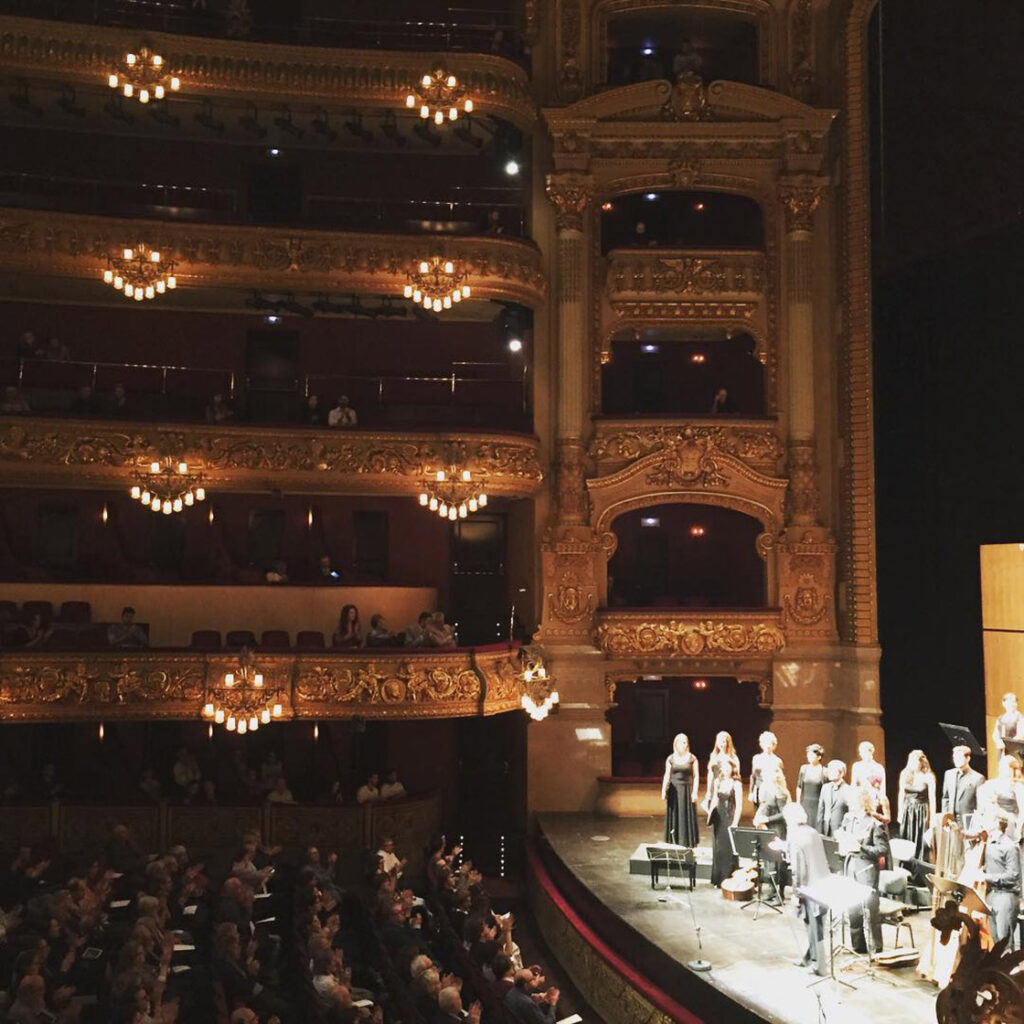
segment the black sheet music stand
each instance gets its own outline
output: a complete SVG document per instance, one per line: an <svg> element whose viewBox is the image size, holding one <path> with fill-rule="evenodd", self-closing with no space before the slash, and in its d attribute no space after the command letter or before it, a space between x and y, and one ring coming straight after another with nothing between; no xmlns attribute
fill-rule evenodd
<svg viewBox="0 0 1024 1024"><path fill-rule="evenodd" d="M753 899L742 905L741 909L746 909L751 906L755 907L754 920L756 920L761 907L766 907L782 915L782 899L774 871L764 872L765 861L781 861L781 855L770 849L769 844L779 838L775 831L750 827L729 827L729 834L734 853L739 857L754 860L757 876L755 895ZM778 904L762 898L762 890L766 875L772 892Z"/></svg>
<svg viewBox="0 0 1024 1024"><path fill-rule="evenodd" d="M939 726L952 747L965 746L970 749L972 757L980 758L985 756L985 750L980 744L969 728L963 725L939 722Z"/></svg>
<svg viewBox="0 0 1024 1024"><path fill-rule="evenodd" d="M696 874L696 860L693 848L669 843L654 843L645 845L649 862L651 877L651 889L655 888L659 881L660 869L664 868L667 888L672 889L673 868L680 878L688 878L690 891L695 888Z"/></svg>

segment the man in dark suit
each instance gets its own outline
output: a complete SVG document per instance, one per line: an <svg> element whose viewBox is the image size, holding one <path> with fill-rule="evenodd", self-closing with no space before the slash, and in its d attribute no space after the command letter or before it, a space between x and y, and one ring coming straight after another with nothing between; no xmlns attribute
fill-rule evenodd
<svg viewBox="0 0 1024 1024"><path fill-rule="evenodd" d="M828 780L822 788L819 798L818 806L817 821L813 823L819 833L826 837L833 837L841 825L844 818L849 809L848 800L848 787L845 782L846 764L839 760L831 760L826 767L826 775Z"/></svg>
<svg viewBox="0 0 1024 1024"><path fill-rule="evenodd" d="M798 965L805 966L813 965L817 974L825 975L827 966L823 939L824 935L823 918L826 913L826 908L799 894L801 888L828 878L830 873L821 835L808 823L806 812L801 804L793 802L785 806L783 812L787 827L786 848L794 891L798 893L799 903L798 913L807 930L808 948Z"/></svg>
<svg viewBox="0 0 1024 1024"><path fill-rule="evenodd" d="M550 987L542 994L534 992L537 977L530 968L524 968L516 972L513 987L506 993L504 1004L509 1016L519 1024L554 1024L559 993L558 988Z"/></svg>
<svg viewBox="0 0 1024 1024"><path fill-rule="evenodd" d="M869 887L871 891L861 906L851 908L848 914L853 947L856 952L877 956L882 951L882 938L878 887L881 864L890 858L889 843L886 827L874 817L875 802L874 791L865 787L851 787L850 794L851 809L844 818L840 837L840 852L845 853L844 876Z"/></svg>
<svg viewBox="0 0 1024 1024"><path fill-rule="evenodd" d="M1012 949L1013 932L1021 893L1021 877L1020 854L1018 847L1006 833L1008 819L1005 814L997 812L994 819L993 835L986 844L984 859L984 874L988 887L987 900L990 910L992 939L997 943L1004 938L1009 938Z"/></svg>
<svg viewBox="0 0 1024 1024"><path fill-rule="evenodd" d="M980 773L972 769L970 764L971 750L963 745L952 748L954 768L947 770L944 775L941 804L941 812L952 813L955 817L957 824L963 827L965 823L965 818L977 809L977 791L984 779Z"/></svg>

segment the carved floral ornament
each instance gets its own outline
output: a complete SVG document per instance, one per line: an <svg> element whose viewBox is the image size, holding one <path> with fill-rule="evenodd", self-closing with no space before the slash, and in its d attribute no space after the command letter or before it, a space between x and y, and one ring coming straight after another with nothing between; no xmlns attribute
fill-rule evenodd
<svg viewBox="0 0 1024 1024"><path fill-rule="evenodd" d="M239 96L280 102L305 101L317 105L399 107L423 74L423 55L383 50L351 50L160 34L160 46L166 53L166 68L186 81L189 91L210 95ZM137 39L120 28L0 16L0 57L7 68L20 74L85 82L103 81ZM504 118L526 130L536 121L536 109L526 72L512 61L491 54L452 55L448 65L473 95L478 112Z"/></svg>
<svg viewBox="0 0 1024 1024"><path fill-rule="evenodd" d="M827 194L827 184L813 179L799 179L794 181L781 181L779 187L779 197L786 214L786 233L808 233L812 231L814 214Z"/></svg>
<svg viewBox="0 0 1024 1024"><path fill-rule="evenodd" d="M570 171L547 175L546 192L555 209L556 225L559 231L582 231L584 213L594 196L594 178L590 175Z"/></svg>
<svg viewBox="0 0 1024 1024"><path fill-rule="evenodd" d="M608 256L607 291L612 302L625 295L690 296L763 292L765 284L765 259L763 254L755 252L696 253L659 250L652 252L640 252L617 250Z"/></svg>
<svg viewBox="0 0 1024 1024"><path fill-rule="evenodd" d="M522 671L516 650L498 652L403 656L399 654L376 657L327 655L318 658L262 655L259 666L266 673L267 687L282 695L284 717L348 718L357 713L366 717L448 717L496 713L519 707L523 691ZM171 654L149 651L120 656L31 652L0 656L0 720L45 720L67 718L198 718L204 703L222 687L223 659L196 654Z"/></svg>
<svg viewBox="0 0 1024 1024"><path fill-rule="evenodd" d="M596 629L595 643L602 651L613 656L722 657L730 658L739 655L774 655L785 647L785 635L777 623L770 621L740 621L667 618L663 619L633 620L609 613Z"/></svg>
<svg viewBox="0 0 1024 1024"><path fill-rule="evenodd" d="M188 458L189 464L223 487L233 481L244 484L264 475L307 477L319 487L405 494L418 493L424 472L445 464L450 452L456 451L460 462L487 477L490 493L525 496L538 491L542 481L536 442L529 438L486 436L462 439L445 435L353 433L337 436L321 431L272 431L259 428L190 426L170 429L142 425L126 432L125 425L25 418L0 424L0 479L35 479L45 476L76 474L95 482L125 480L134 468L166 453Z"/></svg>
<svg viewBox="0 0 1024 1024"><path fill-rule="evenodd" d="M415 236L329 232L303 233L267 228L137 222L122 218L0 209L0 267L82 278L102 276L110 252L134 244L143 227L149 244L175 262L179 287L215 279L218 285L289 290L366 291L401 294L411 266L422 258L423 240ZM445 240L445 256L460 262L479 297L508 298L532 307L542 303L547 284L539 251L531 243L500 237L461 237Z"/></svg>

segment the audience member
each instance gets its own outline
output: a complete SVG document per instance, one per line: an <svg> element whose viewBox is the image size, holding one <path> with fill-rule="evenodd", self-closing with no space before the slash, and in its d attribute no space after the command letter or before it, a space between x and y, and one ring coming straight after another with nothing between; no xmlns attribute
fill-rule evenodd
<svg viewBox="0 0 1024 1024"><path fill-rule="evenodd" d="M513 1018L520 1024L554 1024L559 993L557 988L551 987L542 994L535 993L536 977L532 968L523 968L515 973L513 986L505 996L505 1007Z"/></svg>
<svg viewBox="0 0 1024 1024"><path fill-rule="evenodd" d="M435 611L426 622L425 631L426 645L438 648L452 648L456 646L456 639L453 627L445 623L444 613L440 611Z"/></svg>
<svg viewBox="0 0 1024 1024"><path fill-rule="evenodd" d="M357 803L362 804L369 802L374 802L380 799L379 780L379 775L376 771L369 775L364 783L356 792L356 799Z"/></svg>
<svg viewBox="0 0 1024 1024"><path fill-rule="evenodd" d="M114 387L108 405L108 414L113 418L130 418L132 412L126 390L123 384L117 383Z"/></svg>
<svg viewBox="0 0 1024 1024"><path fill-rule="evenodd" d="M87 385L82 385L78 390L74 399L71 405L71 411L74 416L88 417L93 415L96 411L95 398L91 387Z"/></svg>
<svg viewBox="0 0 1024 1024"><path fill-rule="evenodd" d="M427 636L427 626L431 619L432 613L424 611L419 616L416 624L408 627L405 631L405 646L410 647L424 647L430 645Z"/></svg>
<svg viewBox="0 0 1024 1024"><path fill-rule="evenodd" d="M46 623L41 613L37 612L32 614L28 623L22 626L19 633L13 635L13 646L19 646L25 648L36 648L45 647L54 634L54 627L52 623Z"/></svg>
<svg viewBox="0 0 1024 1024"><path fill-rule="evenodd" d="M358 610L355 605L347 604L342 608L338 626L332 637L332 645L336 648L353 648L362 646L363 639Z"/></svg>
<svg viewBox="0 0 1024 1024"><path fill-rule="evenodd" d="M205 418L207 422L220 423L226 422L234 417L234 411L231 405L225 400L223 395L219 393L213 395L211 401L207 406L205 412Z"/></svg>
<svg viewBox="0 0 1024 1024"><path fill-rule="evenodd" d="M3 401L0 405L0 413L11 415L22 415L31 413L30 406L27 400L17 387L12 385L9 385L4 388L4 396Z"/></svg>
<svg viewBox="0 0 1024 1024"><path fill-rule="evenodd" d="M335 428L352 427L357 426L358 418L356 412L349 405L348 396L341 395L337 400L336 406L329 411L327 422L329 427Z"/></svg>
<svg viewBox="0 0 1024 1024"><path fill-rule="evenodd" d="M369 630L366 637L366 647L391 647L396 645L398 638L388 629L384 616L377 612L371 617Z"/></svg>
<svg viewBox="0 0 1024 1024"><path fill-rule="evenodd" d="M317 427L324 425L324 417L319 402L319 397L314 394L310 394L307 398L304 410L304 422L309 426Z"/></svg>
<svg viewBox="0 0 1024 1024"><path fill-rule="evenodd" d="M135 615L135 608L126 605L122 610L120 622L110 624L107 629L107 642L110 647L121 649L132 649L145 648L149 646L148 636L143 628L134 621Z"/></svg>
<svg viewBox="0 0 1024 1024"><path fill-rule="evenodd" d="M703 62L700 56L695 50L689 38L684 38L680 43L679 50L673 59L673 73L677 80L681 77L687 75L699 75L701 71Z"/></svg>
<svg viewBox="0 0 1024 1024"><path fill-rule="evenodd" d="M45 358L50 361L55 361L64 362L69 361L71 357L69 348L60 341L57 337L54 336L49 339L45 351Z"/></svg>
<svg viewBox="0 0 1024 1024"><path fill-rule="evenodd" d="M400 859L395 852L395 845L393 837L386 837L382 842L381 847L377 852L377 856L381 861L384 872L393 875L396 880L400 880L407 863L407 859Z"/></svg>
<svg viewBox="0 0 1024 1024"><path fill-rule="evenodd" d="M17 356L21 359L29 359L38 358L41 354L40 347L37 343L33 332L27 331L20 336L17 345Z"/></svg>
<svg viewBox="0 0 1024 1024"><path fill-rule="evenodd" d="M441 990L438 997L439 1015L437 1020L446 1023L451 1022L469 1022L469 1024L479 1024L481 1016L481 1004L477 1002L472 1003L468 1010L464 1010L460 990L452 985Z"/></svg>
<svg viewBox="0 0 1024 1024"><path fill-rule="evenodd" d="M726 388L720 387L716 392L710 411L711 414L730 414L738 411L735 403Z"/></svg>
<svg viewBox="0 0 1024 1024"><path fill-rule="evenodd" d="M287 567L287 563L280 559L275 561L266 571L264 575L265 582L269 584L284 584L290 582Z"/></svg>
<svg viewBox="0 0 1024 1024"><path fill-rule="evenodd" d="M385 776L384 782L381 787L381 799L384 800L404 798L407 794L405 787L399 780L397 770L392 769Z"/></svg>
<svg viewBox="0 0 1024 1024"><path fill-rule="evenodd" d="M194 753L187 747L183 747L179 750L177 759L172 770L173 779L181 794L185 793L191 785L200 783L202 779L202 772Z"/></svg>
<svg viewBox="0 0 1024 1024"><path fill-rule="evenodd" d="M319 559L313 575L313 582L320 584L333 585L341 582L341 574L333 567L331 557L325 553Z"/></svg>
<svg viewBox="0 0 1024 1024"><path fill-rule="evenodd" d="M284 778L280 777L268 793L266 799L267 803L280 804L293 804L296 802Z"/></svg>

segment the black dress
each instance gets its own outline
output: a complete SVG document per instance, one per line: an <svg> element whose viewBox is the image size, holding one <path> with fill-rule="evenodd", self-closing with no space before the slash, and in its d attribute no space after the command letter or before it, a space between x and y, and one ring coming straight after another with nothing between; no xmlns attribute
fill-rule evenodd
<svg viewBox="0 0 1024 1024"><path fill-rule="evenodd" d="M812 765L804 763L799 770L798 783L801 795L800 802L807 814L807 820L814 828L817 821L819 801L822 787L825 781L824 765Z"/></svg>
<svg viewBox="0 0 1024 1024"><path fill-rule="evenodd" d="M924 834L929 825L928 787L924 781L919 786L903 785L903 809L898 823L901 837L915 844L914 859L924 859Z"/></svg>
<svg viewBox="0 0 1024 1024"><path fill-rule="evenodd" d="M678 764L671 755L668 762L670 772L666 810L665 841L687 847L696 847L699 842L699 835L696 811L696 806L692 801L693 792L695 759L691 754L684 763Z"/></svg>
<svg viewBox="0 0 1024 1024"><path fill-rule="evenodd" d="M711 882L715 886L720 886L722 881L728 878L738 868L738 860L733 851L728 830L732 825L735 813L738 784L733 783L727 792L719 790L717 804L710 815L713 832Z"/></svg>

